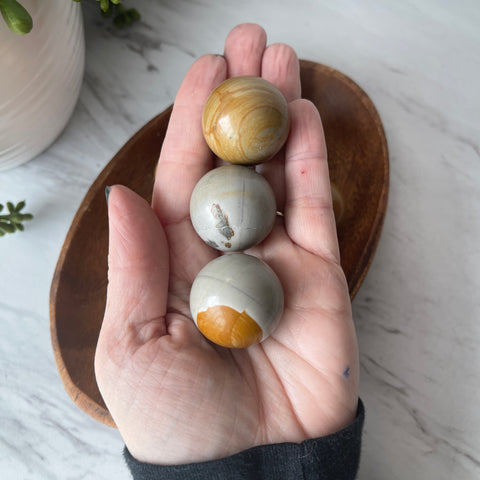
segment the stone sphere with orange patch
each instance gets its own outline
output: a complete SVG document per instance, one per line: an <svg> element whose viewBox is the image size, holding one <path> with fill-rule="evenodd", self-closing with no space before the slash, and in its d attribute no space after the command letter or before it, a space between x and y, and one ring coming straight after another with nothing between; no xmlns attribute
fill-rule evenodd
<svg viewBox="0 0 480 480"><path fill-rule="evenodd" d="M198 274L192 286L190 296L190 308L194 321L201 332L212 342L227 348L245 348L258 343L267 338L276 327L283 312L284 298L280 281L274 272L266 263L255 257L242 253L233 253L220 256L207 264Z"/></svg>

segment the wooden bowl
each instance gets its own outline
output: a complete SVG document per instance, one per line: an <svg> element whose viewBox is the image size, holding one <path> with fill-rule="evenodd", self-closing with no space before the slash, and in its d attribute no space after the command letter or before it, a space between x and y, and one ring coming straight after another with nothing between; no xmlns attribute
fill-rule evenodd
<svg viewBox="0 0 480 480"><path fill-rule="evenodd" d="M108 164L91 186L74 218L59 256L51 287L50 298L50 323L52 344L57 365L64 387L78 407L97 420L109 426L115 426L98 389L94 373L94 354L105 307L107 279L108 224L104 190L107 185L122 184L130 187L150 202L154 179L154 172L172 109L170 106L139 130L121 149ZM322 117L329 157L330 176L334 189L337 211L337 225L342 263L352 299L358 290L370 265L379 239L387 204L389 173L387 144L381 121L373 104L364 91L349 78L332 68L301 60L301 75L303 97L314 101Z"/></svg>

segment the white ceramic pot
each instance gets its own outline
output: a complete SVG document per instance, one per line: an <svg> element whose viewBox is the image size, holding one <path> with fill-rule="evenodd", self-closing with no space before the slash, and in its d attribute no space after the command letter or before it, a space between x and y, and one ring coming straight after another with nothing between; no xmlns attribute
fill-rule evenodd
<svg viewBox="0 0 480 480"><path fill-rule="evenodd" d="M21 0L21 4L28 10L33 20L33 28L31 32L22 36L11 33L0 15L0 171L25 163L40 153L54 141L68 122L77 101L83 79L85 56L84 32L81 5L73 0Z"/></svg>

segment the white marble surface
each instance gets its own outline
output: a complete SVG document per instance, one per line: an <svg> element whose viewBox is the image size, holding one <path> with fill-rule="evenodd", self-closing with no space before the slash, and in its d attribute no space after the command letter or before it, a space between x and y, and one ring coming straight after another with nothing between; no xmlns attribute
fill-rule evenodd
<svg viewBox="0 0 480 480"><path fill-rule="evenodd" d="M122 443L117 431L97 423L77 408L64 391L55 366L50 343L48 304L50 283L61 246L77 208L91 183L124 142L141 126L172 102L182 77L194 59L207 52L222 52L225 34L237 24L249 20L265 26L271 42L282 41L292 45L301 57L333 66L353 78L372 98L383 120L389 144L391 173L388 213L375 259L353 306L361 353L361 393L367 412L359 479L480 479L480 177L480 4L477 0L437 1L279 0L256 1L174 0L123 0L139 8L144 19L129 30L116 31L97 16L96 5L84 5L87 50L86 71L79 102L66 130L46 152L27 164L0 174L0 202L27 200L27 209L36 215L23 232L0 238L0 478L5 479L130 479L121 457Z"/></svg>

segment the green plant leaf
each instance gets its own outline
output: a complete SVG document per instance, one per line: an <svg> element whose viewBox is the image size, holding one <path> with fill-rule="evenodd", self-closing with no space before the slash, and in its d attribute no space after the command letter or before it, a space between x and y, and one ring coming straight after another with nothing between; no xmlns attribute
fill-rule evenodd
<svg viewBox="0 0 480 480"><path fill-rule="evenodd" d="M22 35L30 32L33 26L33 21L27 10L19 3L15 0L0 0L0 11L7 25L11 31L17 34Z"/></svg>
<svg viewBox="0 0 480 480"><path fill-rule="evenodd" d="M107 12L109 8L109 4L110 4L109 0L100 0L100 7L103 12Z"/></svg>
<svg viewBox="0 0 480 480"><path fill-rule="evenodd" d="M20 201L15 207L14 212L17 213L19 212L25 207L26 203L25 201Z"/></svg>
<svg viewBox="0 0 480 480"><path fill-rule="evenodd" d="M15 231L15 229L14 225L11 224L6 222L0 222L0 231L2 231L5 233L14 233Z"/></svg>

